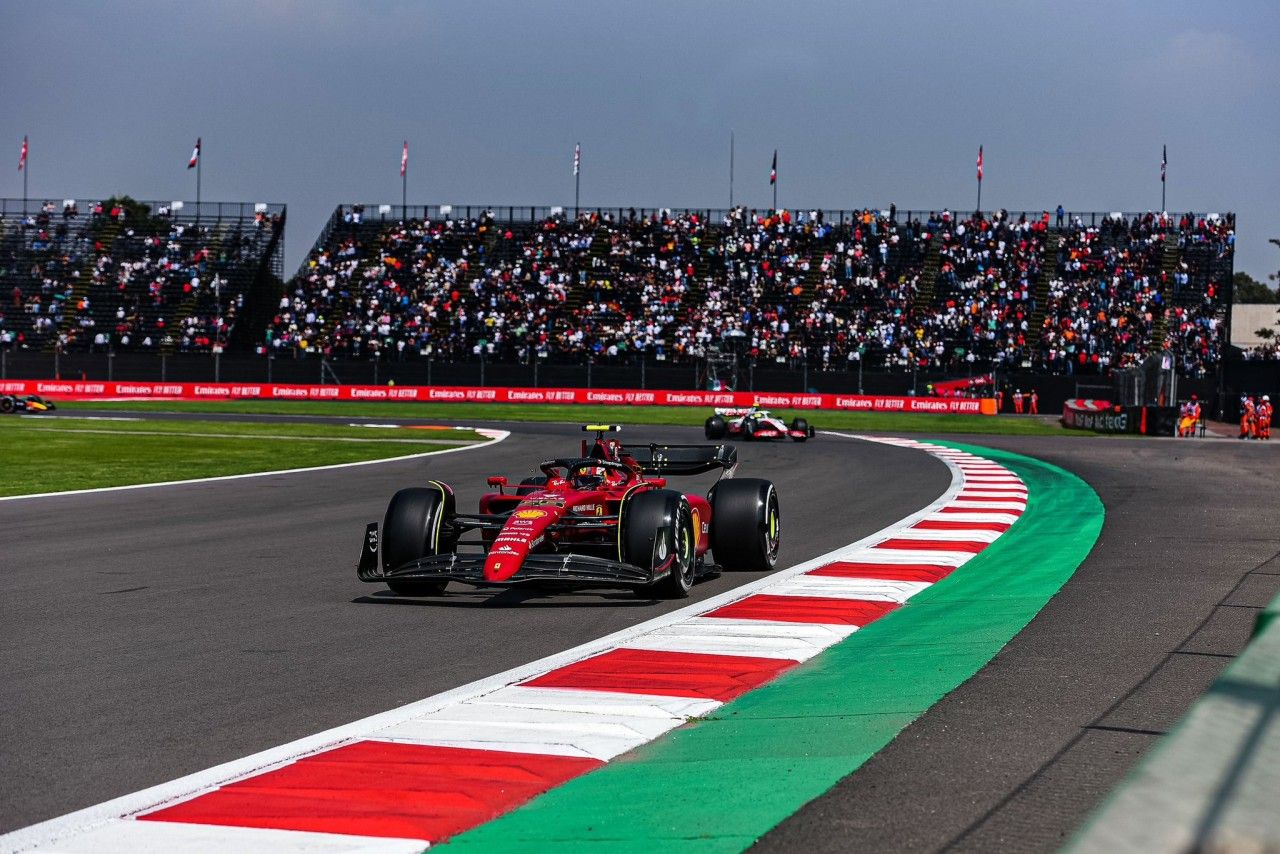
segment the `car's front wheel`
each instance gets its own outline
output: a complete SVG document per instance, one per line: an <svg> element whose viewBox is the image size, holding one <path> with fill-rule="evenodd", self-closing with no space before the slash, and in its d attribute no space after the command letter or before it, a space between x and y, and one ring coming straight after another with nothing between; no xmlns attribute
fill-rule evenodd
<svg viewBox="0 0 1280 854"><path fill-rule="evenodd" d="M409 488L398 491L391 500L383 520L381 550L384 573L416 560L452 549L452 539L447 530L447 522L455 511L454 496L451 490L439 483L426 487ZM444 591L447 582L442 581L388 580L388 587L397 594L419 596L438 595Z"/></svg>
<svg viewBox="0 0 1280 854"><path fill-rule="evenodd" d="M715 560L728 571L767 571L774 568L779 553L781 529L780 510L776 488L770 481L761 479L731 479L718 482L709 496L712 512L710 539Z"/></svg>
<svg viewBox="0 0 1280 854"><path fill-rule="evenodd" d="M635 589L638 595L665 599L686 598L692 588L697 562L697 535L694 529L693 514L687 498L678 492L667 490L651 490L636 495L625 502L620 514L620 540L622 561L656 572L665 570L665 574L652 583Z"/></svg>

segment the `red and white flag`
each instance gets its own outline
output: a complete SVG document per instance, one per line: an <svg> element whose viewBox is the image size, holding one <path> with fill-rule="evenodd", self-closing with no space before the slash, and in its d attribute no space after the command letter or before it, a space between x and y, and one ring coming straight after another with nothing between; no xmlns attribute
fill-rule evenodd
<svg viewBox="0 0 1280 854"><path fill-rule="evenodd" d="M1160 170L1160 178L1162 183L1166 183L1167 167L1167 145L1162 146L1162 158ZM25 142L24 144L24 153L25 151Z"/></svg>
<svg viewBox="0 0 1280 854"><path fill-rule="evenodd" d="M578 176L580 172L580 163L581 159L580 150L580 144L575 144L573 163L573 172L574 176Z"/></svg>
<svg viewBox="0 0 1280 854"><path fill-rule="evenodd" d="M403 145L401 161L400 162L400 176L405 177L407 173L408 155L408 145L406 140Z"/></svg>
<svg viewBox="0 0 1280 854"><path fill-rule="evenodd" d="M187 167L188 169L195 168L198 164L199 158L201 151L201 139L198 137Z"/></svg>
<svg viewBox="0 0 1280 854"><path fill-rule="evenodd" d="M977 179L980 183L983 179L983 146L980 145L976 163L977 167Z"/></svg>
<svg viewBox="0 0 1280 854"><path fill-rule="evenodd" d="M769 181L770 185L775 185L777 177L777 150L774 150Z"/></svg>
<svg viewBox="0 0 1280 854"><path fill-rule="evenodd" d="M28 144L28 139L24 134L24 137L20 152L20 156L18 164L18 170L20 171L24 170L27 161L29 145Z"/></svg>

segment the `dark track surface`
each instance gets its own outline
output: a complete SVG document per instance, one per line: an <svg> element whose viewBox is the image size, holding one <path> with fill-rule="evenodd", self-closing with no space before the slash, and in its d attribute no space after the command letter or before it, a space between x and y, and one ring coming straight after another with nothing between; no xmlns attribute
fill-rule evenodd
<svg viewBox="0 0 1280 854"><path fill-rule="evenodd" d="M1280 588L1280 498L1275 488L1280 449L1261 443L1124 439L1102 440L981 436L971 443L1005 448L1052 462L1080 475L1097 491L1106 508L1106 523L1095 550L1059 594L990 664L915 722L868 763L766 835L753 850L768 852L925 851L1049 851L1058 849L1143 752L1180 717L1246 643L1256 614Z"/></svg>
<svg viewBox="0 0 1280 854"><path fill-rule="evenodd" d="M392 491L430 477L455 484L464 507L471 506L491 472L521 477L546 457L573 453L582 434L572 427L531 423L495 448L361 468L0 503L0 833L52 817L449 689L618 630L686 604L642 601L627 591L541 595L457 592L440 601L396 598L355 579L354 566L364 522L379 518ZM782 566L791 565L858 539L922 507L945 490L950 478L944 465L917 452L822 437L806 445L740 445L741 474L771 477L779 486L785 522ZM700 430L634 427L622 436L700 442ZM759 576L735 573L698 585L693 597L703 599Z"/></svg>

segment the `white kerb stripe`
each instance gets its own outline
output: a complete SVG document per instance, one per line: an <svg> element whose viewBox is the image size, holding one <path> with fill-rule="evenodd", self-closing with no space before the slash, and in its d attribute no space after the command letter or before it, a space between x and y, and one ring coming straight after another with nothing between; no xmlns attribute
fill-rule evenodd
<svg viewBox="0 0 1280 854"><path fill-rule="evenodd" d="M610 692L564 688L548 688L516 685L497 690L468 702L475 704L589 713L600 712L612 715L656 718L662 720L683 720L687 718L703 716L722 704L715 700L621 692Z"/></svg>
<svg viewBox="0 0 1280 854"><path fill-rule="evenodd" d="M925 518L932 521L962 522L975 523L992 522L1012 524L1020 518L1019 514L1004 512L982 513L936 513Z"/></svg>
<svg viewBox="0 0 1280 854"><path fill-rule="evenodd" d="M1010 499L999 501L980 501L964 500L958 498L948 505L955 508L972 509L978 509L985 508L994 510L1001 509L1016 510L1020 512L1025 509L1026 502Z"/></svg>
<svg viewBox="0 0 1280 854"><path fill-rule="evenodd" d="M441 746L553 755L576 756L607 760L655 738L681 724L683 719L501 706L487 704L461 703L375 733L375 739Z"/></svg>
<svg viewBox="0 0 1280 854"><path fill-rule="evenodd" d="M928 582L902 581L848 577L804 575L788 580L770 588L769 595L806 596L902 603L930 585Z"/></svg>
<svg viewBox="0 0 1280 854"><path fill-rule="evenodd" d="M1003 532L982 529L940 530L909 528L899 533L896 538L901 539L936 541L982 542L987 543L994 542Z"/></svg>
<svg viewBox="0 0 1280 854"><path fill-rule="evenodd" d="M125 819L115 819L39 849L57 854L171 854L176 851L185 854L223 854L230 851L239 854L376 854L417 854L424 849L424 840L373 837L312 832Z"/></svg>
<svg viewBox="0 0 1280 854"><path fill-rule="evenodd" d="M913 564L930 564L957 567L965 563L974 556L972 553L925 550L883 549L864 549L851 552L838 558L843 561L872 563L888 565Z"/></svg>
<svg viewBox="0 0 1280 854"><path fill-rule="evenodd" d="M855 627L840 627L817 624L798 630L793 626L777 622L697 617L683 623L646 634L627 644L629 648L722 655L762 657L804 661L848 636L849 632L839 632L832 629Z"/></svg>

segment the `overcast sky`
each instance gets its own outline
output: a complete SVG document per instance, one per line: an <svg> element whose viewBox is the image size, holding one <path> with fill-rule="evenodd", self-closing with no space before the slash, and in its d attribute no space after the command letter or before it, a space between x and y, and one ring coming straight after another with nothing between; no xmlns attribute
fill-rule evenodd
<svg viewBox="0 0 1280 854"><path fill-rule="evenodd" d="M17 157L23 134L31 136L30 195L93 198L119 192L143 199L194 198L194 175L184 167L196 136L204 137L204 199L288 203L288 269L293 270L338 202L400 202L400 143L410 140L409 203L572 204L572 145L583 144L583 205L724 207L728 200L728 134L736 132L736 201L767 206L771 151L779 149L779 204L800 207L966 208L975 205L974 158L985 145L984 207L1146 210L1160 206L1159 148L1169 145L1168 208L1239 212L1238 268L1260 278L1280 268L1280 250L1265 241L1280 234L1280 10L1275 3L970 3L846 2L451 3L290 0L209 3L89 2L22 3L0 0L0 78L3 82L0 143L12 148L10 165L0 169L0 196L21 197Z"/></svg>

